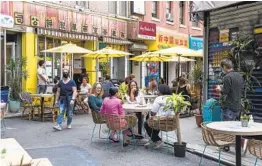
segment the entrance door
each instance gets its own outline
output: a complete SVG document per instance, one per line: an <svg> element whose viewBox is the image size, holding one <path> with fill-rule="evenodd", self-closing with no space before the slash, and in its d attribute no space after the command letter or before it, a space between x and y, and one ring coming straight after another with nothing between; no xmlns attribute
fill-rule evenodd
<svg viewBox="0 0 262 166"><path fill-rule="evenodd" d="M9 80L7 76L6 69L5 67L10 63L11 58L15 59L15 42L9 42L7 43L6 44L6 54L1 56L1 65L3 69L0 71L4 71L4 73L1 73L1 80L2 84L6 86Z"/></svg>

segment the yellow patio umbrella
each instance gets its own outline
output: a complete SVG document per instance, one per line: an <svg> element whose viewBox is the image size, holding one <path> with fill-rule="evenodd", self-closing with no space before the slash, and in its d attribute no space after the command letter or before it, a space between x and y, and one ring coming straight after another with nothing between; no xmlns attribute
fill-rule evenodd
<svg viewBox="0 0 262 166"><path fill-rule="evenodd" d="M192 62L196 61L196 60L188 58L176 56L172 56L174 57L170 57L167 61L168 62Z"/></svg>
<svg viewBox="0 0 262 166"><path fill-rule="evenodd" d="M98 59L99 58L109 58L113 57L111 58L121 57L129 55L133 55L130 53L126 52L113 49L109 47L105 47L107 48L104 48L100 50L95 51L91 53L84 55L81 57L86 57Z"/></svg>
<svg viewBox="0 0 262 166"><path fill-rule="evenodd" d="M85 49L85 48L80 47L75 44L70 43L68 44L67 44L53 48L41 51L41 52L48 53L61 53L76 54L86 54L93 53L93 51Z"/></svg>
<svg viewBox="0 0 262 166"><path fill-rule="evenodd" d="M167 61L169 58L165 56L161 56L160 54L156 55L158 54L152 54L152 52L149 52L144 54L128 59L130 60L142 62L160 62Z"/></svg>
<svg viewBox="0 0 262 166"><path fill-rule="evenodd" d="M160 54L166 56L175 56L192 57L203 57L203 56L202 52L197 51L187 48L183 46L177 46L173 47L165 49L159 50L151 53L158 54Z"/></svg>

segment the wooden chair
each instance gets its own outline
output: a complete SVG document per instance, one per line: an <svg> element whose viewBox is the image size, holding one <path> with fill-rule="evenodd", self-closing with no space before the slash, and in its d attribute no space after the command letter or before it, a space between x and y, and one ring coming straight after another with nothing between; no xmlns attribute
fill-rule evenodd
<svg viewBox="0 0 262 166"><path fill-rule="evenodd" d="M84 98L83 96L78 94L77 98L76 99L75 107L74 112L77 113L89 113L90 109L89 105L87 105L89 104L84 102Z"/></svg>
<svg viewBox="0 0 262 166"><path fill-rule="evenodd" d="M120 116L118 115L104 114L103 116L106 122L108 129L109 127L108 138L108 142L110 142L110 137L109 139L110 131L115 131L120 139L120 142L123 150L124 139L123 132L126 130L131 129L133 133L133 128L136 124L137 122L137 118L135 116L131 115Z"/></svg>
<svg viewBox="0 0 262 166"><path fill-rule="evenodd" d="M175 115L169 116L153 116L149 118L147 122L149 127L152 128L152 132L153 130L157 130L161 132L161 136L163 140L162 134L163 135L162 131L163 132L166 132L166 143L169 144L168 138L171 136L168 136L168 132L170 132L174 131L177 136L178 139L181 139L181 135L178 134L181 132L176 132L177 130L180 130L179 121L179 114ZM150 137L152 137L153 131L151 135ZM168 150L169 152L169 149Z"/></svg>
<svg viewBox="0 0 262 166"><path fill-rule="evenodd" d="M27 92L23 92L21 93L20 94L20 98L22 102L22 110L23 108L22 112L21 119L23 119L25 112L28 112L28 118L30 121L33 117L34 118L35 113L35 109L37 109L38 114L40 115L41 105L39 104L34 104L32 99L30 95L31 94Z"/></svg>
<svg viewBox="0 0 262 166"><path fill-rule="evenodd" d="M93 121L95 125L94 125L91 137L91 143L93 139L96 126L96 125L100 125L99 130L99 138L102 139L104 139L100 136L101 130L101 126L102 124L106 124L106 121L105 121L103 116L98 112L91 110L92 116Z"/></svg>
<svg viewBox="0 0 262 166"><path fill-rule="evenodd" d="M56 98L55 94L53 97L49 97L48 100L45 100L43 108L42 119L42 121L45 121L46 118L50 119L51 117L54 124L55 122L57 117L60 111L60 110L59 106L55 105L55 96Z"/></svg>
<svg viewBox="0 0 262 166"><path fill-rule="evenodd" d="M202 123L201 126L202 130L202 134L203 140L205 143L206 144L203 151L201 159L199 165L201 165L203 157L204 154L207 146L214 146L219 147L219 164L220 166L221 152L221 148L228 146L235 145L235 137L234 135L224 134L216 132L209 130L206 126L206 124Z"/></svg>
<svg viewBox="0 0 262 166"><path fill-rule="evenodd" d="M262 159L262 142L261 140L257 140L251 139L252 140L248 140L247 146L250 153L256 157L256 159L254 165L254 166L258 165L257 164L258 159Z"/></svg>

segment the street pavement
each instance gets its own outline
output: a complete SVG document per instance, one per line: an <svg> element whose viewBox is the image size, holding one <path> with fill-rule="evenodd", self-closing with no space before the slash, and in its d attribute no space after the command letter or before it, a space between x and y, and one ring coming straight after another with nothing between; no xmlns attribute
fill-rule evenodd
<svg viewBox="0 0 262 166"><path fill-rule="evenodd" d="M94 138L92 143L90 143L91 133L93 128L93 124L91 115L85 115L80 115L74 116L73 121L72 129L65 129L60 132L56 132L52 129L53 123L49 122L43 122L23 120L18 118L6 119L6 123L7 129L4 137L7 138L11 137L16 139L28 152L33 158L48 158L54 166L101 166L105 165L110 166L116 166L120 165L131 166L153 166L157 165L170 166L195 166L199 165L200 157L191 153L187 153L185 158L180 158L174 157L172 148L170 148L169 153L165 147L158 150L152 150L146 149L142 146L133 147L132 145L124 148L124 151L121 151L120 144L111 144L107 146L106 141L98 138ZM195 141L202 139L201 134L201 130L197 129L192 132L186 126L195 124L192 122L193 118L186 118L181 120L183 137L183 141L187 142L196 139ZM203 166L217 166L218 163L207 159L203 159ZM96 137L98 137L98 126L97 128ZM186 122L191 119L191 124ZM103 134L101 135L105 137L107 135Z"/></svg>

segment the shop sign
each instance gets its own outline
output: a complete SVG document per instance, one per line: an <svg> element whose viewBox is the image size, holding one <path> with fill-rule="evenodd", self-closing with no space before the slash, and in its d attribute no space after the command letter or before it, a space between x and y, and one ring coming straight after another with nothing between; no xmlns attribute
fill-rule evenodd
<svg viewBox="0 0 262 166"><path fill-rule="evenodd" d="M229 29L223 29L225 30L220 30L219 41L220 42L228 42L229 40Z"/></svg>
<svg viewBox="0 0 262 166"><path fill-rule="evenodd" d="M139 23L138 38L143 39L151 40L155 40L156 38L156 24L151 23L143 22L140 21Z"/></svg>
<svg viewBox="0 0 262 166"><path fill-rule="evenodd" d="M33 26L39 26L39 20L37 16L31 16L30 19L30 25Z"/></svg>
<svg viewBox="0 0 262 166"><path fill-rule="evenodd" d="M13 28L14 24L14 20L13 17L6 15L4 15L0 14L0 27L9 28Z"/></svg>
<svg viewBox="0 0 262 166"><path fill-rule="evenodd" d="M254 34L261 34L262 32L262 27L259 27L254 29Z"/></svg>
<svg viewBox="0 0 262 166"><path fill-rule="evenodd" d="M45 24L46 22L46 28L53 28L53 24L52 19L46 19L46 20Z"/></svg>
<svg viewBox="0 0 262 166"><path fill-rule="evenodd" d="M23 24L24 19L23 18L23 13L21 13L15 12L14 15L14 21L16 25L20 25Z"/></svg>
<svg viewBox="0 0 262 166"><path fill-rule="evenodd" d="M170 45L179 45L187 47L188 45L188 43L187 39L180 38L173 36L163 35L159 34L157 40L159 43Z"/></svg>
<svg viewBox="0 0 262 166"><path fill-rule="evenodd" d="M98 28L94 26L93 27L93 34L98 35Z"/></svg>
<svg viewBox="0 0 262 166"><path fill-rule="evenodd" d="M88 33L88 25L83 25L82 28L82 33Z"/></svg>
<svg viewBox="0 0 262 166"><path fill-rule="evenodd" d="M59 29L65 31L66 29L65 22L64 21L60 21L59 24Z"/></svg>
<svg viewBox="0 0 262 166"><path fill-rule="evenodd" d="M71 32L76 32L77 31L76 24L77 23L72 23L71 26Z"/></svg>
<svg viewBox="0 0 262 166"><path fill-rule="evenodd" d="M107 33L107 29L103 28L102 30L102 34L103 36L107 36L108 32Z"/></svg>
<svg viewBox="0 0 262 166"><path fill-rule="evenodd" d="M120 32L120 38L123 38L121 39L125 38L125 33L124 32Z"/></svg>
<svg viewBox="0 0 262 166"><path fill-rule="evenodd" d="M203 49L203 39L202 38L190 37L189 40L189 48L194 50L198 50Z"/></svg>
<svg viewBox="0 0 262 166"><path fill-rule="evenodd" d="M117 37L117 31L114 29L113 28L111 35L112 33L112 37Z"/></svg>

